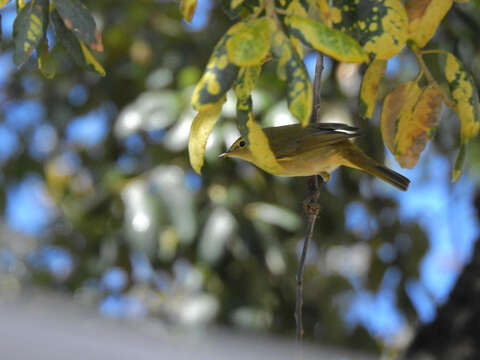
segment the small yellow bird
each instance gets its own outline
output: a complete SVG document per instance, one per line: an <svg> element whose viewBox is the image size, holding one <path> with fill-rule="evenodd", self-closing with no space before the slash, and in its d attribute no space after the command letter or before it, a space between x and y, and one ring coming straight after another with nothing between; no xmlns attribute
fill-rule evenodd
<svg viewBox="0 0 480 360"><path fill-rule="evenodd" d="M366 155L362 150L352 143L349 139L361 135L358 128L338 123L317 123L303 127L299 124L264 128L264 132L269 142L270 147L283 171L273 174L280 176L304 176L321 175L327 181L330 173L341 165L360 170L377 177L401 190L406 191L410 183L409 179L392 170ZM252 163L259 167L249 150L247 143L243 138L238 138L227 151L218 157L235 157Z"/></svg>

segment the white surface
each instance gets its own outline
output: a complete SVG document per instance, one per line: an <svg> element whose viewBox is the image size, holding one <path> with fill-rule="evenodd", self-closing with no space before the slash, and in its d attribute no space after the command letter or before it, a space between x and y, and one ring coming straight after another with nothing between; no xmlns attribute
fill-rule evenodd
<svg viewBox="0 0 480 360"><path fill-rule="evenodd" d="M161 321L153 319L138 321L120 321L101 318L94 310L85 308L57 296L36 295L32 298L24 296L13 301L0 300L0 360L90 360L103 359L114 360L133 359L137 360L186 359L204 360L227 359L274 359L355 360L368 360L376 357L305 345L302 357L293 341L271 338L264 335L239 333L218 329L206 329L184 330L163 325Z"/></svg>

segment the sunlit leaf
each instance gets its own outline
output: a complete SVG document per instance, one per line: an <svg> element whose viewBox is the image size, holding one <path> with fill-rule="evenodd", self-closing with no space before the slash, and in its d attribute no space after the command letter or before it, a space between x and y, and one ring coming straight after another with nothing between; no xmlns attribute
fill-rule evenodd
<svg viewBox="0 0 480 360"><path fill-rule="evenodd" d="M384 142L402 167L411 168L416 164L427 143L432 137L437 126L442 106L442 94L436 85L431 85L421 88L417 82L413 81L404 84L390 92L385 98L383 105L381 120L381 129Z"/></svg>
<svg viewBox="0 0 480 360"><path fill-rule="evenodd" d="M348 62L365 62L369 59L356 40L338 30L332 29L312 19L295 16L288 16L285 21L289 28L292 35L298 38L304 43L321 52L338 60Z"/></svg>
<svg viewBox="0 0 480 360"><path fill-rule="evenodd" d="M21 10L25 7L25 0L16 0L16 6L17 12Z"/></svg>
<svg viewBox="0 0 480 360"><path fill-rule="evenodd" d="M229 29L227 33L228 39L226 42L226 49L229 60L236 65L241 66L249 66L261 63L270 50L270 44L271 34L275 26L273 20L264 17L246 22L242 22L238 23Z"/></svg>
<svg viewBox="0 0 480 360"><path fill-rule="evenodd" d="M473 79L463 64L454 56L448 53L446 56L445 71L445 76L447 80L451 95L454 102L454 110L456 111L461 122L461 143L464 144L478 133L480 125L479 102L478 92Z"/></svg>
<svg viewBox="0 0 480 360"><path fill-rule="evenodd" d="M408 20L404 6L401 0L333 0L329 13L332 24L335 28L348 34L354 38L362 45L364 50L376 59L388 59L396 55L403 47L407 39Z"/></svg>
<svg viewBox="0 0 480 360"><path fill-rule="evenodd" d="M368 67L363 77L360 93L359 102L359 113L361 117L365 117L370 118L373 114L377 98L377 92L379 84L385 73L387 64L386 60L374 60Z"/></svg>
<svg viewBox="0 0 480 360"><path fill-rule="evenodd" d="M202 167L204 162L204 157L205 149L208 138L216 123L220 115L221 110L226 98L224 95L216 104L212 104L210 107L200 110L194 119L191 126L188 147L190 161L191 165L195 172L200 173Z"/></svg>
<svg viewBox="0 0 480 360"><path fill-rule="evenodd" d="M94 19L89 10L78 0L53 0L56 9L67 29L73 32L79 40L83 41L91 49L99 52L103 52L103 45L100 33L97 29Z"/></svg>
<svg viewBox="0 0 480 360"><path fill-rule="evenodd" d="M230 7L232 11L234 11L245 1L243 0L231 0L230 3Z"/></svg>
<svg viewBox="0 0 480 360"><path fill-rule="evenodd" d="M243 138L247 143L257 166L266 171L272 174L276 174L281 173L283 169L277 161L273 152L270 147L268 140L261 127L255 122L252 110L252 101L250 96L246 98L239 98L237 101L237 126Z"/></svg>
<svg viewBox="0 0 480 360"><path fill-rule="evenodd" d="M181 0L180 6L180 10L183 17L187 22L191 22L192 19L194 15L197 4L197 0Z"/></svg>
<svg viewBox="0 0 480 360"><path fill-rule="evenodd" d="M13 36L15 44L14 59L14 63L18 66L23 65L30 57L33 51L45 37L46 31L48 24L48 0L32 0L23 7L19 12L15 20L13 28Z"/></svg>
<svg viewBox="0 0 480 360"><path fill-rule="evenodd" d="M10 0L0 0L0 9L2 8L10 2Z"/></svg>
<svg viewBox="0 0 480 360"><path fill-rule="evenodd" d="M433 36L443 18L450 8L454 0L408 0L405 5L409 21L408 30L409 38L415 42L420 48L424 47Z"/></svg>
<svg viewBox="0 0 480 360"><path fill-rule="evenodd" d="M285 73L287 78L287 100L289 109L293 116L299 120L302 125L307 126L311 115L313 103L313 92L311 82L303 62L299 57L294 49L292 44L283 32L279 30L273 35L272 44L272 50L274 54L278 59L278 66L281 72Z"/></svg>
<svg viewBox="0 0 480 360"><path fill-rule="evenodd" d="M193 93L192 100L192 104L196 110L201 110L212 106L216 107L218 102L223 98L225 94L232 86L237 76L238 71L238 67L229 61L225 45L230 36L231 35L225 34L219 41L215 47L211 55L205 70Z"/></svg>
<svg viewBox="0 0 480 360"><path fill-rule="evenodd" d="M91 52L83 42L76 37L74 33L67 28L57 11L55 9L51 14L51 18L54 25L57 37L78 65L98 73L103 76L105 76L105 71L101 64L97 61Z"/></svg>

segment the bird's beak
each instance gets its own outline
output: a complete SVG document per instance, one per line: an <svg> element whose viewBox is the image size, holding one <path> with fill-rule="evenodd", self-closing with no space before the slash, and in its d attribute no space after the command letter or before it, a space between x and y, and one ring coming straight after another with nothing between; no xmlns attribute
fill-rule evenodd
<svg viewBox="0 0 480 360"><path fill-rule="evenodd" d="M224 158L229 156L229 154L230 153L226 152L224 153L223 153L219 155L218 154L218 158Z"/></svg>

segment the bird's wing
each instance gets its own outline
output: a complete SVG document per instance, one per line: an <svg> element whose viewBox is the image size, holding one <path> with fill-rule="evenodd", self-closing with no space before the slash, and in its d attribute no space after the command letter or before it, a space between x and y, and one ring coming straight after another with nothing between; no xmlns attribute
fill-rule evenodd
<svg viewBox="0 0 480 360"><path fill-rule="evenodd" d="M269 139L270 145L277 159L288 157L304 152L328 146L344 141L349 138L359 136L359 129L345 124L333 123L318 123L303 127L298 124L282 126L280 130L277 128L266 128L264 129Z"/></svg>

